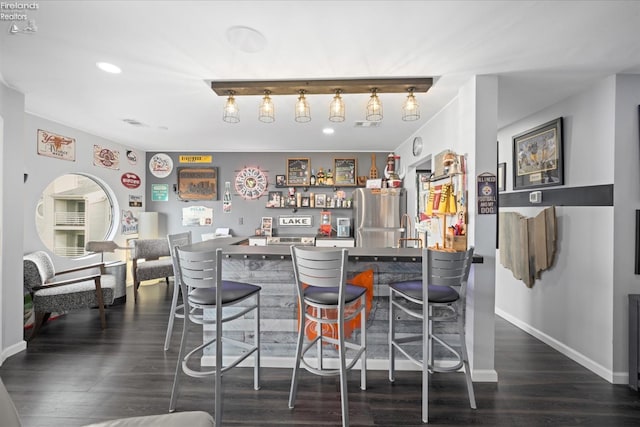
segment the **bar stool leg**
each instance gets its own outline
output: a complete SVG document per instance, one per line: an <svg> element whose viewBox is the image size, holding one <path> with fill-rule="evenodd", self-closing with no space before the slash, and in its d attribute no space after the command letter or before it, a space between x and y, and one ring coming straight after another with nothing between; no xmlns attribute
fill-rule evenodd
<svg viewBox="0 0 640 427"><path fill-rule="evenodd" d="M288 405L290 409L294 408L295 404L299 374L303 345L304 336L306 327L306 306L303 302L299 302L299 315L300 323L298 335L298 340L296 350L296 354L293 374Z"/></svg>
<svg viewBox="0 0 640 427"><path fill-rule="evenodd" d="M367 366L366 343L366 294L362 298L361 303L363 308L360 315L361 317L361 346L366 347L361 356L361 390L366 390L366 378Z"/></svg>
<svg viewBox="0 0 640 427"><path fill-rule="evenodd" d="M390 382L394 382L395 378L395 352L393 342L395 339L395 322L393 306L393 290L390 289L389 300L389 336L388 340L389 346L389 370L388 374Z"/></svg>
<svg viewBox="0 0 640 427"><path fill-rule="evenodd" d="M254 354L254 389L259 391L260 387L260 297L258 292L256 295L256 304L257 306L255 314L255 341L257 348L256 352Z"/></svg>
<svg viewBox="0 0 640 427"><path fill-rule="evenodd" d="M348 400L347 377L345 354L344 335L344 322L341 314L339 314L339 322L338 327L339 343L340 373L341 404L342 408L342 423L343 427L349 427L349 422L348 415L349 409Z"/></svg>

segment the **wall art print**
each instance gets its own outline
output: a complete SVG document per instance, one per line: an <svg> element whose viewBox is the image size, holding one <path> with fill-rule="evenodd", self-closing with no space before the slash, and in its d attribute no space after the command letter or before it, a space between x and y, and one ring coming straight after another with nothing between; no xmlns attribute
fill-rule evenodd
<svg viewBox="0 0 640 427"><path fill-rule="evenodd" d="M562 117L556 119L514 136L513 141L513 186L514 190L529 188L564 185L563 163Z"/></svg>
<svg viewBox="0 0 640 427"><path fill-rule="evenodd" d="M37 154L45 156L70 161L75 161L75 156L76 142L75 138L67 137L43 130L39 129L37 133Z"/></svg>

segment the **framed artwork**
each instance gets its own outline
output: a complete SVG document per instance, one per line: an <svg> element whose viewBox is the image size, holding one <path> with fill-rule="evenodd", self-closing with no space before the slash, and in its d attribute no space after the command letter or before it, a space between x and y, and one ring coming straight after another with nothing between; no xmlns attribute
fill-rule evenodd
<svg viewBox="0 0 640 427"><path fill-rule="evenodd" d="M309 185L310 181L310 174L311 164L309 158L288 158L287 161L286 173L287 185L289 186L302 185L300 186Z"/></svg>
<svg viewBox="0 0 640 427"><path fill-rule="evenodd" d="M357 182L357 160L354 158L334 158L334 184L337 186L355 186Z"/></svg>
<svg viewBox="0 0 640 427"><path fill-rule="evenodd" d="M301 207L310 207L310 197L306 196L303 196L301 199Z"/></svg>
<svg viewBox="0 0 640 427"><path fill-rule="evenodd" d="M326 194L316 194L315 197L315 207L318 208L324 208L326 205Z"/></svg>
<svg viewBox="0 0 640 427"><path fill-rule="evenodd" d="M282 192L280 191L269 191L269 199L267 203L267 207L280 207L282 202Z"/></svg>
<svg viewBox="0 0 640 427"><path fill-rule="evenodd" d="M262 217L261 224L262 235L267 236L272 236L273 218L271 217Z"/></svg>
<svg viewBox="0 0 640 427"><path fill-rule="evenodd" d="M286 185L286 176L284 175L276 175L276 182L275 186L278 187L285 187Z"/></svg>
<svg viewBox="0 0 640 427"><path fill-rule="evenodd" d="M503 162L498 164L497 175L497 183L498 191L501 192L506 191L506 162Z"/></svg>
<svg viewBox="0 0 640 427"><path fill-rule="evenodd" d="M516 191L520 189L564 185L563 163L562 117L556 119L514 136L513 141L513 187Z"/></svg>
<svg viewBox="0 0 640 427"><path fill-rule="evenodd" d="M213 167L201 168L194 168L186 167L184 168L178 168L177 172L178 190L178 198L181 200L218 200L217 189L217 168Z"/></svg>

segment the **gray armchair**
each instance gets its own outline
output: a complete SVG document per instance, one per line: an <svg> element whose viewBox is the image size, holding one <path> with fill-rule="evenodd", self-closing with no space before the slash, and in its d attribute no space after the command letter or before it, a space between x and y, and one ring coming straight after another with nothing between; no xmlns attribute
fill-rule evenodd
<svg viewBox="0 0 640 427"><path fill-rule="evenodd" d="M137 302L138 290L142 281L158 279L164 278L168 286L170 277L174 275L172 260L168 242L166 238L164 239L137 239L132 241L132 252L131 252L134 293L134 298Z"/></svg>
<svg viewBox="0 0 640 427"><path fill-rule="evenodd" d="M23 277L25 289L31 294L35 316L34 328L29 339L33 339L42 325L52 312L64 312L80 308L99 307L102 329L106 328L105 305L113 304L115 283L115 276L103 274L103 264L99 263L62 271L56 272L50 256L44 251L37 251L23 256Z"/></svg>
<svg viewBox="0 0 640 427"><path fill-rule="evenodd" d="M200 411L190 411L186 412L126 418L97 423L85 427L181 427L185 426L194 427L214 427L213 419L210 414ZM5 427L22 427L19 415L13 402L1 379L0 380L0 426Z"/></svg>

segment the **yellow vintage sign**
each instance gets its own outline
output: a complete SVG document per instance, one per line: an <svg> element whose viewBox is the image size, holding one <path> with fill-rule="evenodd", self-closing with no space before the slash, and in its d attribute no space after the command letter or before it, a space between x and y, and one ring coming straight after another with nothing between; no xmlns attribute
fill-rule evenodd
<svg viewBox="0 0 640 427"><path fill-rule="evenodd" d="M180 155L179 158L179 163L211 163L212 161L212 156L210 155Z"/></svg>

